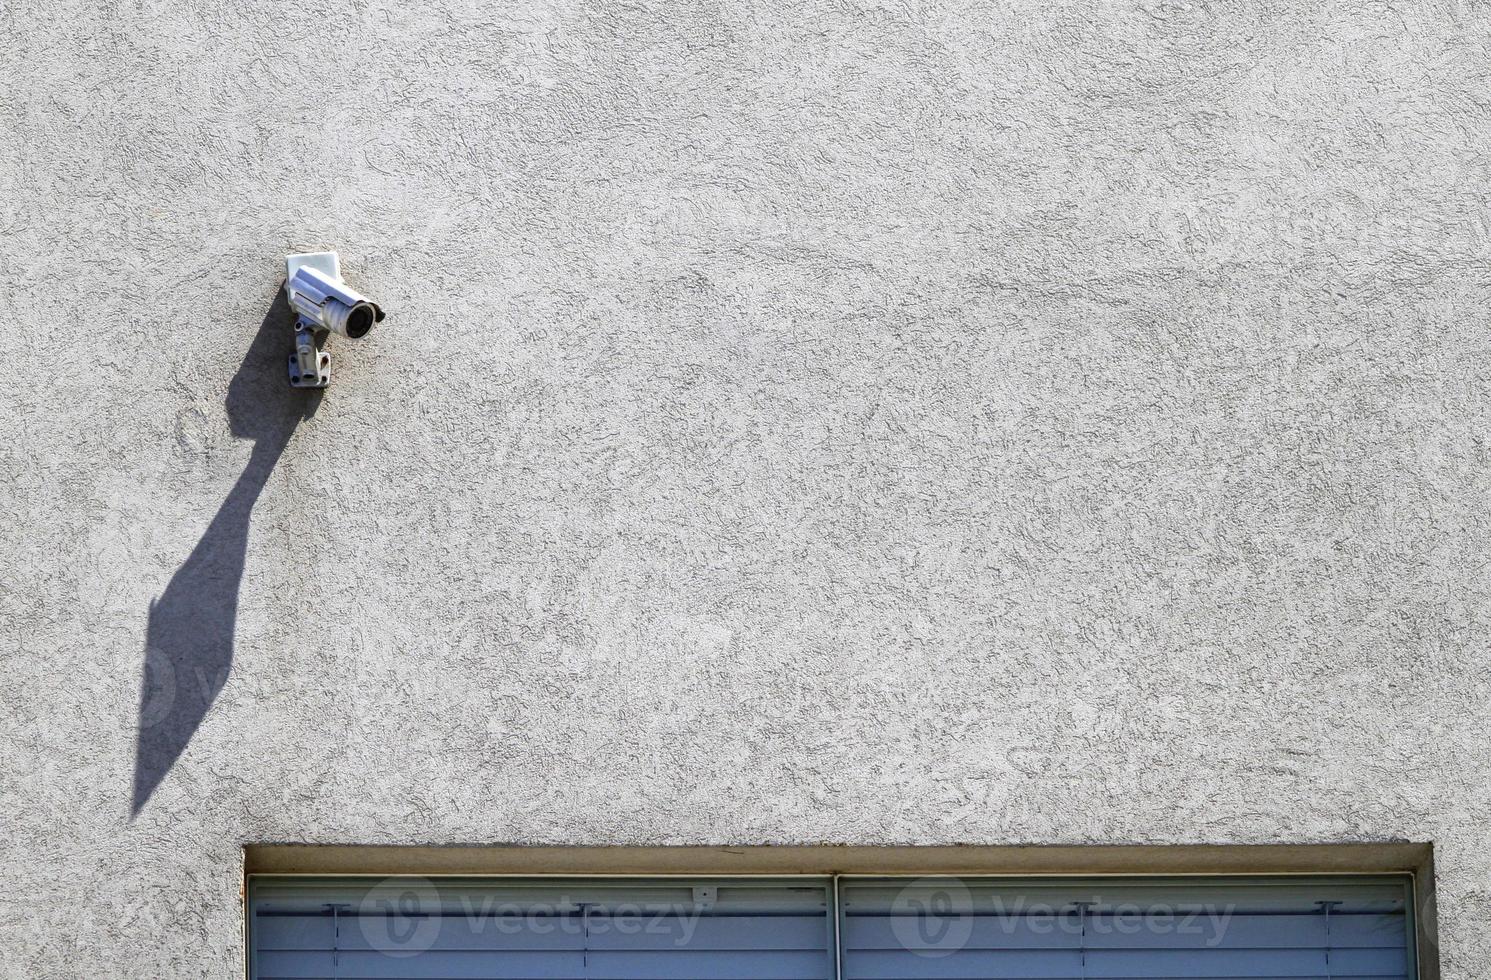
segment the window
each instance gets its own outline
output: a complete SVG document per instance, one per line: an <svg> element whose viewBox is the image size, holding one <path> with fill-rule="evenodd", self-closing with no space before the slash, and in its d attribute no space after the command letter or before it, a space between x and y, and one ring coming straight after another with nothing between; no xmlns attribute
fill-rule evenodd
<svg viewBox="0 0 1491 980"><path fill-rule="evenodd" d="M1120 881L1096 879L1085 881L978 882L958 881L849 883L841 888L843 969L844 980L952 980L956 978L1271 978L1409 978L1414 975L1409 942L1410 891L1404 879L1291 881L1286 879Z"/></svg>
<svg viewBox="0 0 1491 980"><path fill-rule="evenodd" d="M858 877L704 878L340 878L255 876L248 892L250 978L501 978L505 980L1077 980L1085 978L1331 978L1415 978L1412 884L1407 876L1091 878L862 878Z"/></svg>

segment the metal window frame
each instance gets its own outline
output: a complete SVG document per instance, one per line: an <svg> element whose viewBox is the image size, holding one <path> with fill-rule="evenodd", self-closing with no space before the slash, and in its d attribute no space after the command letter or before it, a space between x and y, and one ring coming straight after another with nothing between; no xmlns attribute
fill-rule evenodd
<svg viewBox="0 0 1491 980"><path fill-rule="evenodd" d="M944 877L1009 881L1019 879L1110 880L1400 877L1408 887L1411 967L1416 980L1440 980L1435 909L1432 844L1386 843L1310 845L888 846L686 846L680 847L432 846L252 844L243 846L242 932L244 977L251 978L250 887L257 878L376 878L408 875L426 878L523 879L815 879L829 884L835 980L842 980L841 880Z"/></svg>

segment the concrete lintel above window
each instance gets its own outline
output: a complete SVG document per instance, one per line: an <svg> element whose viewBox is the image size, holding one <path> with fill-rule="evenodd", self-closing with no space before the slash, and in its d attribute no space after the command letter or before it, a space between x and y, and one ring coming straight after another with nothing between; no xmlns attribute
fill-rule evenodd
<svg viewBox="0 0 1491 980"><path fill-rule="evenodd" d="M757 874L870 875L1325 874L1413 873L1430 880L1432 844L1385 841L1381 843L1227 845L1204 844L1055 846L1041 845L917 846L822 845L818 846L475 846L469 845L427 846L251 844L244 846L244 867L247 874L592 875L748 875Z"/></svg>

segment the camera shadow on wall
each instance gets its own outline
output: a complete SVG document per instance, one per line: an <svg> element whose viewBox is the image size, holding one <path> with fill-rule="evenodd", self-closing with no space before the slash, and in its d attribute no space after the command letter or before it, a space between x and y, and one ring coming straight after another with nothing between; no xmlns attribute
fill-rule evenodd
<svg viewBox="0 0 1491 980"><path fill-rule="evenodd" d="M239 593L253 508L299 423L315 414L322 394L319 389L291 389L286 378L293 316L281 288L277 293L227 391L226 409L233 437L254 441L251 458L193 550L172 577L162 595L150 605L138 720L131 819L138 815L185 748L228 679L232 664Z"/></svg>

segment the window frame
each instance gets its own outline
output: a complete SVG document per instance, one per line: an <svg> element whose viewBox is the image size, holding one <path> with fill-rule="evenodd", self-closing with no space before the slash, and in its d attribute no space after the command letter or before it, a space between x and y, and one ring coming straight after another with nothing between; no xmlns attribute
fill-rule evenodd
<svg viewBox="0 0 1491 980"><path fill-rule="evenodd" d="M824 881L828 886L830 937L835 978L843 976L841 881L898 880L937 877L1008 882L1059 879L1076 884L1099 881L1174 882L1189 880L1395 878L1406 884L1411 976L1419 980L1440 980L1434 900L1432 845L1390 843L1329 845L1169 845L1045 847L1002 846L904 847L823 846L617 847L450 847L323 845L245 845L243 852L242 917L244 978L252 977L251 899L257 883L277 879L370 879L406 875L429 879L627 879L634 880L763 879Z"/></svg>

